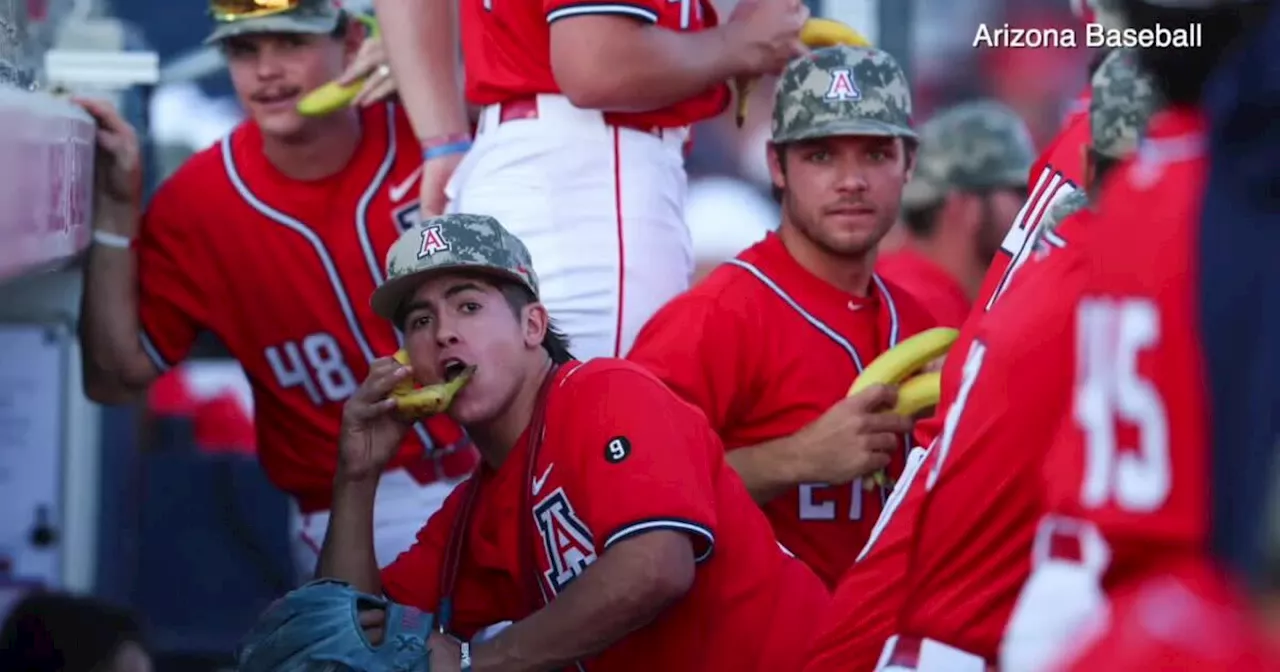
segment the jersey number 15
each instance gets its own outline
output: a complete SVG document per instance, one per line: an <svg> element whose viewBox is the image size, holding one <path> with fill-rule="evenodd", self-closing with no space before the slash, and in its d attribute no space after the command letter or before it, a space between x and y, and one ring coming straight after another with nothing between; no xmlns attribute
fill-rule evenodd
<svg viewBox="0 0 1280 672"><path fill-rule="evenodd" d="M358 384L355 376L345 362L342 352L337 341L331 334L320 332L311 334L298 341L288 341L280 345L267 347L264 354L279 386L284 389L301 386L314 404L318 405L346 400L356 389Z"/></svg>
<svg viewBox="0 0 1280 672"><path fill-rule="evenodd" d="M1079 499L1085 507L1096 508L1110 503L1130 512L1149 512L1163 506L1171 491L1168 417L1159 390L1138 372L1138 356L1155 345L1160 337L1158 308L1146 299L1112 299L1095 297L1082 299L1077 311L1077 371L1073 415L1084 436L1084 472ZM1123 446L1117 429L1123 425L1136 429L1132 446Z"/></svg>

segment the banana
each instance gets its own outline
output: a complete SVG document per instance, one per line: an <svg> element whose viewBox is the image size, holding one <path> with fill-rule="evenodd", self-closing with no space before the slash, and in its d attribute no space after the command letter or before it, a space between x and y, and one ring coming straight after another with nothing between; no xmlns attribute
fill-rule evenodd
<svg viewBox="0 0 1280 672"><path fill-rule="evenodd" d="M870 363L856 379L848 392L848 396L852 396L875 384L899 384L931 362L946 353L958 336L958 330L950 328L938 327L924 331L909 338L888 351L883 353Z"/></svg>
<svg viewBox="0 0 1280 672"><path fill-rule="evenodd" d="M919 370L947 352L958 336L958 330L950 328L938 327L914 335L873 360L854 381L846 396L852 396L875 384L900 384L898 402L894 410L904 415L914 416L918 412L937 403L940 392L940 373L927 373L912 377ZM880 471L873 474L873 480L864 482L867 490L872 489L876 484L888 488L890 484L886 472Z"/></svg>
<svg viewBox="0 0 1280 672"><path fill-rule="evenodd" d="M820 18L809 18L802 27L799 36L801 42L810 48L820 48L841 45L872 48L872 43L848 25L835 20ZM759 78L755 77L736 77L731 82L736 98L735 122L740 129L744 125L748 106L749 96Z"/></svg>
<svg viewBox="0 0 1280 672"><path fill-rule="evenodd" d="M362 88L366 78L362 78L344 87L333 80L310 92L297 103L297 111L304 116L316 117L330 114L349 105ZM366 25L370 37L376 37L381 33L376 20L368 16L361 15L356 18Z"/></svg>
<svg viewBox="0 0 1280 672"><path fill-rule="evenodd" d="M395 399L398 411L405 417L415 419L446 411L455 396L470 380L476 367L470 366L454 379L446 382L419 388L414 386L412 379L407 379L396 385L390 393L390 397ZM392 357L399 363L409 365L408 354L403 350L399 350Z"/></svg>
<svg viewBox="0 0 1280 672"><path fill-rule="evenodd" d="M917 375L909 379L898 388L898 399L893 412L909 417L913 417L924 410L937 405L940 397L940 372L929 372Z"/></svg>

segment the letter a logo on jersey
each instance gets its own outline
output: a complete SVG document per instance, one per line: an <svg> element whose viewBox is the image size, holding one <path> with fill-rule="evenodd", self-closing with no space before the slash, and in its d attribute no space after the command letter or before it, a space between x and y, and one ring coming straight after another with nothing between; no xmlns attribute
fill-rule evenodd
<svg viewBox="0 0 1280 672"><path fill-rule="evenodd" d="M850 68L839 68L830 70L831 80L828 90L823 97L828 100L841 101L852 101L861 99L861 93L854 80Z"/></svg>
<svg viewBox="0 0 1280 672"><path fill-rule="evenodd" d="M450 245L441 232L440 226L429 226L422 229L421 234L421 243L417 258L421 259L450 249Z"/></svg>
<svg viewBox="0 0 1280 672"><path fill-rule="evenodd" d="M593 540L589 530L576 515L562 488L557 488L538 503L533 511L543 543L549 567L544 576L554 592L558 594L597 559Z"/></svg>

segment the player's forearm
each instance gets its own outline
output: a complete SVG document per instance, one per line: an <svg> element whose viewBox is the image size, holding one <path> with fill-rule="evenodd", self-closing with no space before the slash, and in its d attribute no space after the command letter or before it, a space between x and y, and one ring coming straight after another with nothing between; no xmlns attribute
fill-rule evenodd
<svg viewBox="0 0 1280 672"><path fill-rule="evenodd" d="M692 585L696 569L691 542L681 533L657 530L619 543L612 547L547 606L473 649L472 658L474 672L539 672L558 669L600 653L629 634L649 624L673 603L685 595Z"/></svg>
<svg viewBox="0 0 1280 672"><path fill-rule="evenodd" d="M335 479L329 522L315 573L316 578L332 578L347 582L361 591L375 595L381 594L382 588L374 547L373 530L374 505L378 481L377 477L356 479L347 478L340 469Z"/></svg>
<svg viewBox="0 0 1280 672"><path fill-rule="evenodd" d="M617 111L644 111L656 109L693 97L733 76L739 67L726 47L722 29L682 32L639 23L629 18L613 16L582 16L559 20L551 26L551 56L554 75L562 91L577 107Z"/></svg>
<svg viewBox="0 0 1280 672"><path fill-rule="evenodd" d="M457 3L450 0L375 0L375 7L382 36L397 83L398 94L417 136L422 139L469 131L469 124L460 81L459 48L457 33Z"/></svg>
<svg viewBox="0 0 1280 672"><path fill-rule="evenodd" d="M743 481L752 497L760 505L766 504L781 493L803 481L800 475L797 442L801 439L791 436L729 451L726 455L726 460Z"/></svg>
<svg viewBox="0 0 1280 672"><path fill-rule="evenodd" d="M79 317L83 383L86 396L99 403L116 404L134 401L160 373L142 348L138 312L138 284L136 256L132 251L92 245L87 257ZM100 208L95 218L137 218L137 212L132 208ZM100 230L137 230L135 225L108 226L99 221Z"/></svg>

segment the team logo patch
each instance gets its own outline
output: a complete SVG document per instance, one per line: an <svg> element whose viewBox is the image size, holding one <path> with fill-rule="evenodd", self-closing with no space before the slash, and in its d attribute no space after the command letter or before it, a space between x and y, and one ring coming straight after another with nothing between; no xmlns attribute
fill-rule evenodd
<svg viewBox="0 0 1280 672"><path fill-rule="evenodd" d="M417 258L420 259L431 256L437 253L450 250L450 244L442 233L439 225L424 227L421 231L421 243Z"/></svg>
<svg viewBox="0 0 1280 672"><path fill-rule="evenodd" d="M614 464L624 461L631 453L631 445L628 439L623 436L617 436L612 438L606 443L604 455L607 462Z"/></svg>
<svg viewBox="0 0 1280 672"><path fill-rule="evenodd" d="M824 96L825 99L835 101L853 101L860 100L862 96L849 68L837 68L829 71L831 79L828 89Z"/></svg>
<svg viewBox="0 0 1280 672"><path fill-rule="evenodd" d="M554 593L558 594L580 575L597 559L593 538L587 526L579 519L562 488L556 488L534 506L534 514L547 558L549 569L543 574Z"/></svg>

